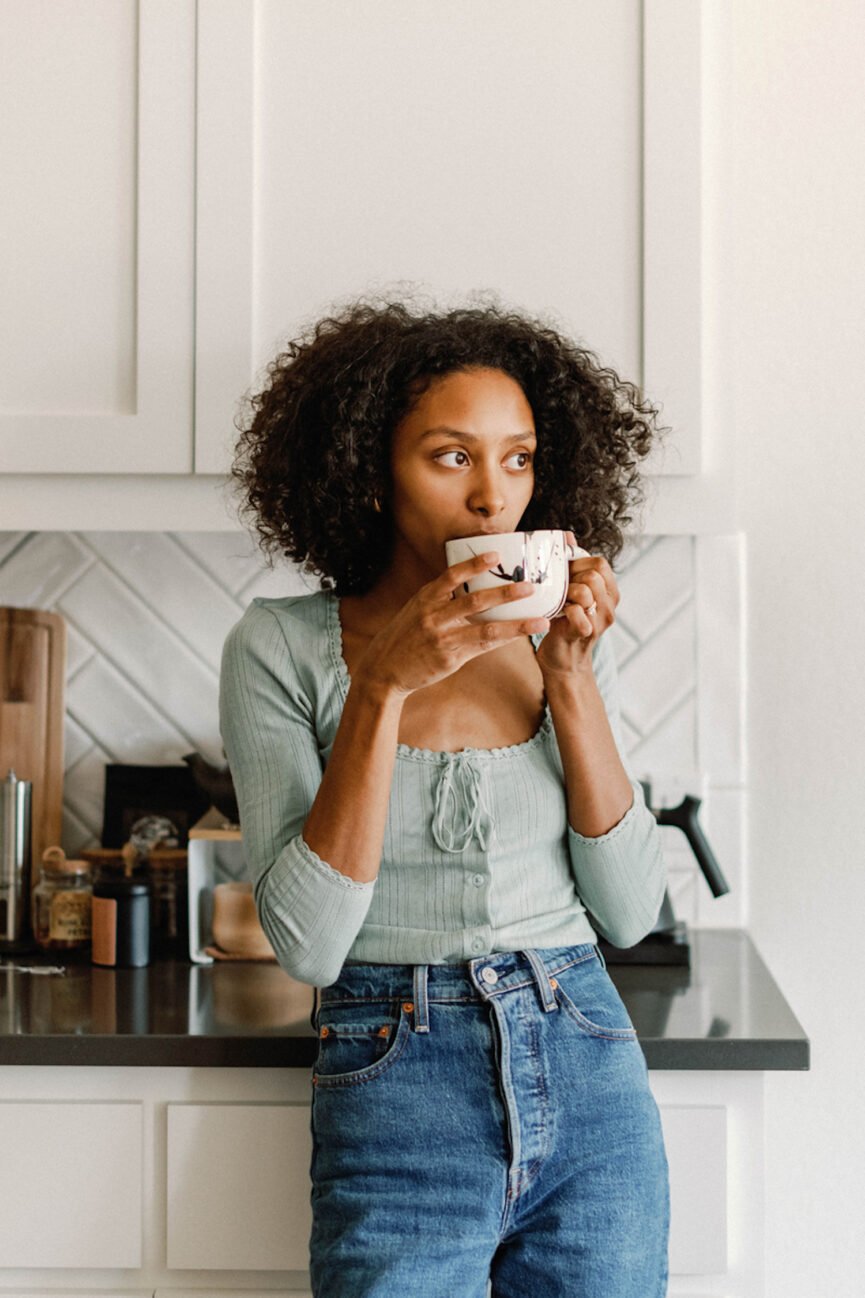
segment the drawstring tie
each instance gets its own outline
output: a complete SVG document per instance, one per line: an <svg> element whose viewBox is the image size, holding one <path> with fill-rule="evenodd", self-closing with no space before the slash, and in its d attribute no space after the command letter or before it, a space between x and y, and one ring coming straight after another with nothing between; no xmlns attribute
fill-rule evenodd
<svg viewBox="0 0 865 1298"><path fill-rule="evenodd" d="M453 853L464 851L474 835L483 851L489 847L493 825L492 817L486 798L482 771L468 759L464 751L452 755L443 767L436 790L435 807L432 823L432 833L436 843L442 850Z"/></svg>

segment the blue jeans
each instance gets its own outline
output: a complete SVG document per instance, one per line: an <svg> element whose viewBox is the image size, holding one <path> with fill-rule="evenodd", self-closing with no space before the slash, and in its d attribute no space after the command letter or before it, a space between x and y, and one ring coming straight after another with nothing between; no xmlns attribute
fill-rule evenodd
<svg viewBox="0 0 865 1298"><path fill-rule="evenodd" d="M336 982L320 991L314 1022L319 1035L319 1051L313 1074L311 1279L315 1298L654 1298L667 1294L669 1210L668 1168L660 1120L637 1035L596 945L585 945L494 954L460 964L424 965L346 964Z"/></svg>

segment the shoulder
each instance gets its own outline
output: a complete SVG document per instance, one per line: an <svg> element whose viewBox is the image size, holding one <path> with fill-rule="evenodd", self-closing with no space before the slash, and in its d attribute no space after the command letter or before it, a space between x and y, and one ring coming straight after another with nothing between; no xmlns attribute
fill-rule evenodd
<svg viewBox="0 0 865 1298"><path fill-rule="evenodd" d="M323 664L326 658L322 651L328 632L328 591L318 591L307 594L279 597L255 597L226 634L222 654L223 665L238 658L253 658L266 661L273 665L283 660L306 664Z"/></svg>

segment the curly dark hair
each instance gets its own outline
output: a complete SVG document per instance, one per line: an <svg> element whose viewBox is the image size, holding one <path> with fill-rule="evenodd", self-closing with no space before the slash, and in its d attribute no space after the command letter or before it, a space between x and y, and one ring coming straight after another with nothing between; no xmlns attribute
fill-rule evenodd
<svg viewBox="0 0 865 1298"><path fill-rule="evenodd" d="M636 461L647 455L655 438L670 430L656 425L659 408L641 399L639 389L602 365L595 354L558 332L548 320L524 315L491 302L442 311L412 310L404 301L360 299L315 322L268 365L264 389L243 399L235 425L240 433L229 478L242 492L241 515L250 515L269 566L276 551L321 578L321 586L342 596L370 591L389 564L393 542L389 507L390 449L393 431L435 379L477 367L501 369L519 383L533 411L537 437L534 491L519 528L571 527L582 546L614 562L624 545L624 529L632 520L630 509L645 499ZM360 543L345 546L347 531Z"/></svg>

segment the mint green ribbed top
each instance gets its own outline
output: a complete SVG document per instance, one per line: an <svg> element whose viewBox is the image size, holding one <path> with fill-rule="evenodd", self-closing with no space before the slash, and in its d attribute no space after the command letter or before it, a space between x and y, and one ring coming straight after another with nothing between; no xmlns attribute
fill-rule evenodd
<svg viewBox="0 0 865 1298"><path fill-rule="evenodd" d="M244 849L260 920L282 966L298 980L325 987L336 979L344 961L412 964L462 961L493 952L596 942L598 932L620 948L633 945L654 928L666 885L660 830L632 774L633 803L621 822L595 839L576 833L568 822L563 770L549 706L533 738L507 747L443 752L398 744L378 878L357 883L322 859L304 841L302 830L330 754L351 679L343 656L338 596L326 590L305 595L254 599L225 638L220 675L220 729L237 796ZM593 668L623 763L615 659L606 635L593 648Z"/></svg>

